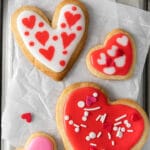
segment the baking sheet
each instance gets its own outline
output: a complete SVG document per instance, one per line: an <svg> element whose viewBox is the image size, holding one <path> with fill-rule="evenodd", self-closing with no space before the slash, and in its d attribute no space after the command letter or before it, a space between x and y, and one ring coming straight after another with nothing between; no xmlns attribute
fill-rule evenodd
<svg viewBox="0 0 150 150"><path fill-rule="evenodd" d="M26 138L30 133L34 131L41 130L41 124L37 122L38 120L42 121L43 119L50 123L44 124L47 132L51 132L54 136L56 131L56 126L51 126L48 124L55 124L54 107L56 103L56 99L66 85L69 85L70 83L82 81L93 81L97 82L108 91L113 99L121 98L126 96L125 89L131 91L128 96L133 99L137 99L138 96L139 86L142 70L140 70L140 75L138 68L142 69L144 63L144 59L146 56L146 52L141 54L143 59L143 62L139 61L138 64L141 66L137 66L135 74L130 83L124 83L124 87L121 87L122 91L118 92L119 81L111 82L113 81L104 81L96 78L92 76L86 68L85 61L85 57L90 47L102 42L107 32L116 27L121 27L126 29L134 35L136 41L141 41L138 43L138 47L142 44L148 48L149 44L144 42L144 41L148 42L149 35L147 34L149 30L149 23L147 19L147 16L144 11L140 11L129 7L124 7L120 4L116 5L116 4L104 1L96 2L92 1L88 2L85 1L90 12L91 18L90 16L91 22L95 22L95 25L90 24L89 39L84 51L71 71L67 77L64 81L58 83L52 80L36 69L30 64L22 54L19 49L16 43L14 43L12 35L8 29L8 39L9 45L5 48L9 49L8 53L8 82L7 99L6 103L9 103L9 107L7 104L5 111L8 110L8 112L4 114L8 120L3 120L3 125L5 125L6 132L9 139L13 145L18 145L18 141L12 138L17 137L20 139L19 145L22 145ZM12 129L12 122L16 119L18 120L21 111L27 111L32 110L39 117L31 127L22 126L22 122L17 121L16 130L13 130L14 134L7 129ZM34 5L39 6L39 1L22 1L16 0L16 2L9 1L8 16L17 8L25 3ZM46 0L44 4L40 4L40 8L46 11L46 12L51 19L51 17L55 7L59 1L54 1L47 1ZM98 6L106 6L106 8L104 7L99 8L100 12L97 13L94 8ZM80 76L80 79L78 79L78 70L82 71L85 76ZM17 125L22 127L19 133L18 132ZM51 91L53 91L55 90L54 96L52 96ZM39 110L42 112L41 116L38 114ZM10 117L9 114L18 114ZM61 141L57 133L56 137ZM105 15L106 14L105 9L107 10L107 17ZM51 101L50 101L49 97L53 97ZM132 15L129 18L128 13ZM97 29L98 26L98 33L97 30L91 30L93 29ZM13 95L16 90L17 94ZM14 105L13 109L9 108ZM135 31L141 32L137 34ZM25 66L22 70L21 66ZM21 110L17 109L21 106ZM111 11L110 8L114 10L116 11ZM36 98L36 101L31 101ZM136 23L138 19L139 24ZM23 94L25 97L21 98ZM136 36L140 34L140 37ZM28 79L26 75L30 77ZM23 85L24 82L27 85ZM43 106L40 108L37 106ZM108 17L112 19L107 19ZM79 68L82 66L82 69Z"/></svg>

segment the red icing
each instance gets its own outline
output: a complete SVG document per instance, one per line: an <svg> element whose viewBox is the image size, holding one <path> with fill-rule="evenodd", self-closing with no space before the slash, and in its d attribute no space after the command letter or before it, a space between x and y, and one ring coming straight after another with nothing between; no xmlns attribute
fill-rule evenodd
<svg viewBox="0 0 150 150"><path fill-rule="evenodd" d="M65 13L65 17L67 22L70 28L71 27L81 18L81 15L79 14L72 14L72 13L68 11L66 12Z"/></svg>
<svg viewBox="0 0 150 150"><path fill-rule="evenodd" d="M51 46L47 49L42 49L42 47L39 51L44 57L50 61L53 57L54 56L55 48L52 46Z"/></svg>
<svg viewBox="0 0 150 150"><path fill-rule="evenodd" d="M31 16L27 18L23 18L22 21L22 22L24 25L25 26L28 28L32 29L34 27L36 18L34 17L36 16L31 15Z"/></svg>
<svg viewBox="0 0 150 150"><path fill-rule="evenodd" d="M65 66L66 62L63 60L61 60L60 63L61 66Z"/></svg>
<svg viewBox="0 0 150 150"><path fill-rule="evenodd" d="M91 64L96 70L105 74L103 71L104 68L107 67L111 66L115 66L116 71L115 72L113 75L127 75L129 72L133 63L133 48L130 40L128 37L128 44L125 46L121 45L117 42L117 38L120 38L124 36L124 34L120 33L118 33L111 37L107 42L105 47L100 49L97 49L91 53L90 58L90 62ZM123 55L127 57L126 58L125 65L121 67L117 67L114 62L114 59L117 58L118 58ZM103 53L106 55L106 64L98 64L97 60L100 58L100 54ZM118 47L118 48L116 52L115 56L110 56L108 53L108 51L110 48L111 50L113 45Z"/></svg>
<svg viewBox="0 0 150 150"><path fill-rule="evenodd" d="M49 38L49 33L46 31L44 31L40 32L40 31L36 33L35 36L38 41L43 45L45 45Z"/></svg>
<svg viewBox="0 0 150 150"><path fill-rule="evenodd" d="M30 46L34 46L34 42L32 41L30 42L29 43Z"/></svg>
<svg viewBox="0 0 150 150"><path fill-rule="evenodd" d="M61 35L63 43L64 49L68 47L75 38L76 36L74 33L68 34L66 32L62 32L64 33L61 33Z"/></svg>
<svg viewBox="0 0 150 150"><path fill-rule="evenodd" d="M83 87L85 88L80 88L74 91L68 96L66 106L65 104L64 111L64 115L62 116L69 115L69 120L67 120L64 120L64 123L65 131L72 145L75 150L83 150L83 146L85 150L91 150L91 146L97 150L103 150L101 149L110 150L129 150L138 142L142 135L144 128L144 121L142 117L139 112L135 109L125 105L120 104L112 105L107 103L107 98L100 90L90 87ZM126 131L123 134L122 138L120 138L116 137L116 135L117 131L112 130L113 125L114 127L115 119L117 118L125 114L128 116L127 117L119 121L129 120L128 121L131 125L131 127L127 128L124 124L118 125L118 127L125 127ZM87 96L91 96L95 92L99 93L98 94L97 101L90 106L89 107L85 105L83 109L78 107L78 102L82 100L86 103L86 100ZM91 108L97 107L99 106L102 108L96 111L90 111L86 121L82 121L82 119L84 112L84 108ZM93 139L89 141L86 141L86 136L88 136L91 131L96 132L96 136L101 130L102 133L100 137L98 138ZM77 134L74 130L75 129L74 125L69 125L69 121L70 120L73 120L74 123L78 125L83 124L87 126L87 128L84 128L80 126L80 130ZM107 114L106 118L104 122L96 121L97 116L105 114L106 113ZM140 116L140 120L134 121L130 118L135 114L137 114L137 116ZM90 143L94 143L98 145L95 147L90 145ZM111 141L108 137L108 132L110 132L111 136ZM127 132L128 129L133 130L133 132L131 133ZM112 145L112 140L116 143L113 147Z"/></svg>
<svg viewBox="0 0 150 150"><path fill-rule="evenodd" d="M44 25L43 21L42 23L41 21L39 24L39 27L43 27Z"/></svg>
<svg viewBox="0 0 150 150"><path fill-rule="evenodd" d="M25 113L21 115L21 118L25 120L26 120L27 123L30 123L32 121L32 117L31 113Z"/></svg>
<svg viewBox="0 0 150 150"><path fill-rule="evenodd" d="M29 32L27 31L24 33L27 37L29 34Z"/></svg>

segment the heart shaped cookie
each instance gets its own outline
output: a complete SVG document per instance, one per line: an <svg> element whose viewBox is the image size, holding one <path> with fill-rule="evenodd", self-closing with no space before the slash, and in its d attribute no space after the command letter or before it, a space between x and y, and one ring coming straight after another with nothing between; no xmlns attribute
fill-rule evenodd
<svg viewBox="0 0 150 150"><path fill-rule="evenodd" d="M49 135L45 133L41 132L37 132L37 133L32 134L28 140L27 141L24 147L22 148L17 148L17 150L56 150L56 144L54 139Z"/></svg>
<svg viewBox="0 0 150 150"><path fill-rule="evenodd" d="M116 29L114 30L108 34L103 45L99 45L91 49L87 56L86 61L88 69L95 75L98 77L105 79L109 79L120 80L129 78L133 73L135 62L136 55L135 48L135 44L130 34L125 31L120 29Z"/></svg>
<svg viewBox="0 0 150 150"><path fill-rule="evenodd" d="M72 66L75 61L83 48L86 40L88 24L88 14L86 9L83 4L78 1L74 0L63 0L57 7L51 24L45 14L41 10L35 7L30 6L26 6L22 7L15 12L12 16L11 23L11 27L14 34L15 38L21 49L25 55L36 67L49 76L56 80L61 80L69 70Z"/></svg>
<svg viewBox="0 0 150 150"><path fill-rule="evenodd" d="M117 101L111 102L103 91L97 84L91 83L77 83L72 85L65 89L59 98L57 105L56 114L57 126L60 133L65 146L65 149L74 150L91 150L134 150L141 149L145 142L149 131L149 123L146 115L142 108L135 102L131 100L125 99L121 99Z"/></svg>

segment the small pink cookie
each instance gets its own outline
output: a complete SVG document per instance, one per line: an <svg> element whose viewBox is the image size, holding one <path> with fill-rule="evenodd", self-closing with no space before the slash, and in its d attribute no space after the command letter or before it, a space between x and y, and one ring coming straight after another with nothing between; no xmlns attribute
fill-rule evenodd
<svg viewBox="0 0 150 150"><path fill-rule="evenodd" d="M77 83L70 86L63 91L58 100L56 111L56 118L58 129L62 138L66 150L84 150L101 150L133 150L142 149L143 146L147 138L149 131L149 122L145 112L143 110L136 102L128 99L121 99L113 102L109 100L107 96L99 86L93 83L86 82L82 83Z"/></svg>
<svg viewBox="0 0 150 150"><path fill-rule="evenodd" d="M135 48L135 44L130 34L125 31L120 29L116 29L114 30L108 34L103 45L98 45L90 50L87 56L86 61L88 69L90 70L92 74L96 75L98 77L105 79L109 79L120 80L129 78L133 73L135 62L136 55Z"/></svg>
<svg viewBox="0 0 150 150"><path fill-rule="evenodd" d="M76 0L63 0L57 7L54 14L53 19L51 23L43 12L39 8L31 6L24 6L15 11L16 12L12 15L11 24L12 31L17 42L20 48L25 55L36 67L49 76L56 80L62 80L63 78L71 68L74 63L82 50L86 40L88 27L88 13L84 5L80 2Z"/></svg>
<svg viewBox="0 0 150 150"><path fill-rule="evenodd" d="M27 141L24 147L23 148L19 148L16 150L56 150L56 144L54 139L49 135L45 133L41 132L37 132L37 133L32 134L28 140Z"/></svg>

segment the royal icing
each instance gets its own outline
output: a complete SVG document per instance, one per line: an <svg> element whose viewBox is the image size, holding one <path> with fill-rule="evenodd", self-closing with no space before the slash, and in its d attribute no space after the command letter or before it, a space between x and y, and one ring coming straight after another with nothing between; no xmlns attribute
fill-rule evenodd
<svg viewBox="0 0 150 150"><path fill-rule="evenodd" d="M134 60L133 59L134 55L133 51L133 47L131 41L128 36L123 33L118 33L114 35L107 41L105 47L99 49L95 49L90 55L90 64L98 71L104 74L109 75L127 75L129 72L132 66Z"/></svg>
<svg viewBox="0 0 150 150"><path fill-rule="evenodd" d="M53 28L39 15L35 12L31 10L25 10L20 13L17 18L17 27L23 41L28 50L33 56L34 57L48 68L52 70L52 71L59 72L63 71L67 65L72 55L84 34L85 30L85 17L83 12L81 8L75 5L71 4L66 4L61 8L57 24L57 28Z"/></svg>
<svg viewBox="0 0 150 150"><path fill-rule="evenodd" d="M107 102L107 98L103 92L93 87L83 87L73 91L69 94L63 111L64 119L64 126L66 134L70 142L74 149L81 150L85 149L88 150L98 150L103 149L114 150L126 150L130 149L138 142L142 135L144 130L144 120L139 112L135 109L126 105L120 104L111 105L111 104ZM86 102L89 97L97 98L90 105Z"/></svg>
<svg viewBox="0 0 150 150"><path fill-rule="evenodd" d="M54 150L54 148L53 144L48 138L44 137L40 136L42 137L36 137L33 139L32 140L29 145L25 147L25 150Z"/></svg>

